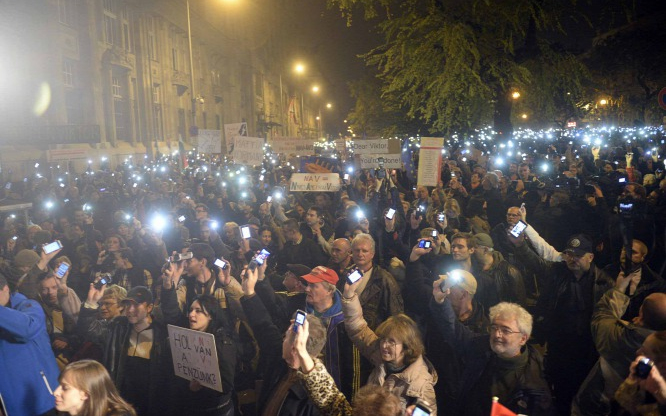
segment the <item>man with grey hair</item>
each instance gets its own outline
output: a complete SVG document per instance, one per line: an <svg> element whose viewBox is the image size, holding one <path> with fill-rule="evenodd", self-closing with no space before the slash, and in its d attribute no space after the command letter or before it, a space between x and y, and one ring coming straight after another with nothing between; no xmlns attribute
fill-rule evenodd
<svg viewBox="0 0 666 416"><path fill-rule="evenodd" d="M369 327L374 330L381 323L391 316L404 312L404 305L400 289L395 279L389 272L378 265L374 264L375 250L375 242L369 234L359 234L352 241L352 259L354 264L349 271L357 268L364 275L356 290L363 309L364 318L367 322ZM346 276L341 276L340 282L343 286Z"/></svg>
<svg viewBox="0 0 666 416"><path fill-rule="evenodd" d="M552 400L549 386L544 377L542 358L539 352L527 344L532 330L532 316L518 304L502 302L490 308L490 324L489 334L476 334L466 327L458 320L451 303L451 287L455 280L447 276L433 283L433 298L430 307L435 325L442 335L454 348L465 364L465 370L460 374L457 395L451 414L480 415L488 415L491 411L491 400L493 396L499 397L500 403L515 413L534 415L546 415L552 413Z"/></svg>

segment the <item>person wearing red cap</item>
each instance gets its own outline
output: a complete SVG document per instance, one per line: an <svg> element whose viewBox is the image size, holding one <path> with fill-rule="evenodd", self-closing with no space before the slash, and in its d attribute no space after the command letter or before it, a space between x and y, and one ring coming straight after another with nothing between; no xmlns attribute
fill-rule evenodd
<svg viewBox="0 0 666 416"><path fill-rule="evenodd" d="M336 288L339 278L334 270L321 266L317 266L308 274L301 277L308 283L306 290L306 311L320 318L327 329L327 338L324 353L324 364L338 387L350 401L367 377L371 369L366 365L361 365L359 354L354 352L354 347L345 329L340 292Z"/></svg>

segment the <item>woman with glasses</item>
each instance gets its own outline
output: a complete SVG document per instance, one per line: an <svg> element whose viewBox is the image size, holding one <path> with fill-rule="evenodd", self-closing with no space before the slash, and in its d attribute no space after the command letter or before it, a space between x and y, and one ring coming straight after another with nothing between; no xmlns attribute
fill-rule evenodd
<svg viewBox="0 0 666 416"><path fill-rule="evenodd" d="M124 307L122 302L126 297L127 293L126 289L117 285L102 286L98 287L91 283L87 298L85 302L81 307L76 328L76 332L81 336L83 343L81 348L74 358L79 359L85 358L101 360L102 356L102 338L108 329L109 323L117 317L123 314Z"/></svg>
<svg viewBox="0 0 666 416"><path fill-rule="evenodd" d="M425 351L421 335L415 322L406 315L400 314L392 316L378 326L376 331L372 331L363 317L363 311L356 291L365 282L361 279L352 285L345 284L342 300L343 311L345 319L345 327L354 344L369 361L375 366L366 384L383 386L392 393L399 397L404 408L413 404L418 400L426 401L432 409L432 415L436 415L437 409L435 397L434 385L437 381L437 374L431 364L423 355Z"/></svg>

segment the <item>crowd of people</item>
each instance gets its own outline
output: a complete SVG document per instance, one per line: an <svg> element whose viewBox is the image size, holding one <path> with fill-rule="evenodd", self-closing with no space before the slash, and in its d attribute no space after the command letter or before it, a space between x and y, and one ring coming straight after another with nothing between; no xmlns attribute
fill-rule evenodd
<svg viewBox="0 0 666 416"><path fill-rule="evenodd" d="M104 166L78 174L53 169L21 180L8 179L4 198L33 202L27 225L19 212L6 212L0 234L0 410L5 416L62 414L79 415L405 415L415 410L452 415L490 415L493 396L514 413L530 415L570 415L663 414L666 410L666 249L666 179L658 151L647 152L636 141L629 148L550 146L542 159L549 163L548 173L531 157L514 163L470 157L460 150L443 157L438 186L420 186L405 169L354 169L352 163L339 165L341 188L338 192L289 192L290 164L252 168L228 164L218 159L192 159L186 169L167 156L153 163ZM221 392L175 375L167 324L207 333L214 337L222 386Z"/></svg>

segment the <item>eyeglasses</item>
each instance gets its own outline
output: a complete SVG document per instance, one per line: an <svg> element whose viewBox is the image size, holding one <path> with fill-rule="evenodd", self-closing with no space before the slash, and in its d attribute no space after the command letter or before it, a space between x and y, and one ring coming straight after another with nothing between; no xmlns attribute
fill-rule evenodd
<svg viewBox="0 0 666 416"><path fill-rule="evenodd" d="M520 331L514 331L507 327L496 325L492 325L488 328L488 332L492 335L499 331L502 336L506 337L513 334L520 333Z"/></svg>
<svg viewBox="0 0 666 416"><path fill-rule="evenodd" d="M397 342L396 341L391 339L381 338L380 341L380 345L387 345L391 347L395 347L397 344Z"/></svg>
<svg viewBox="0 0 666 416"><path fill-rule="evenodd" d="M113 302L105 301L103 302L98 302L98 306L101 307L105 307L107 308L118 305L117 304L117 302Z"/></svg>

